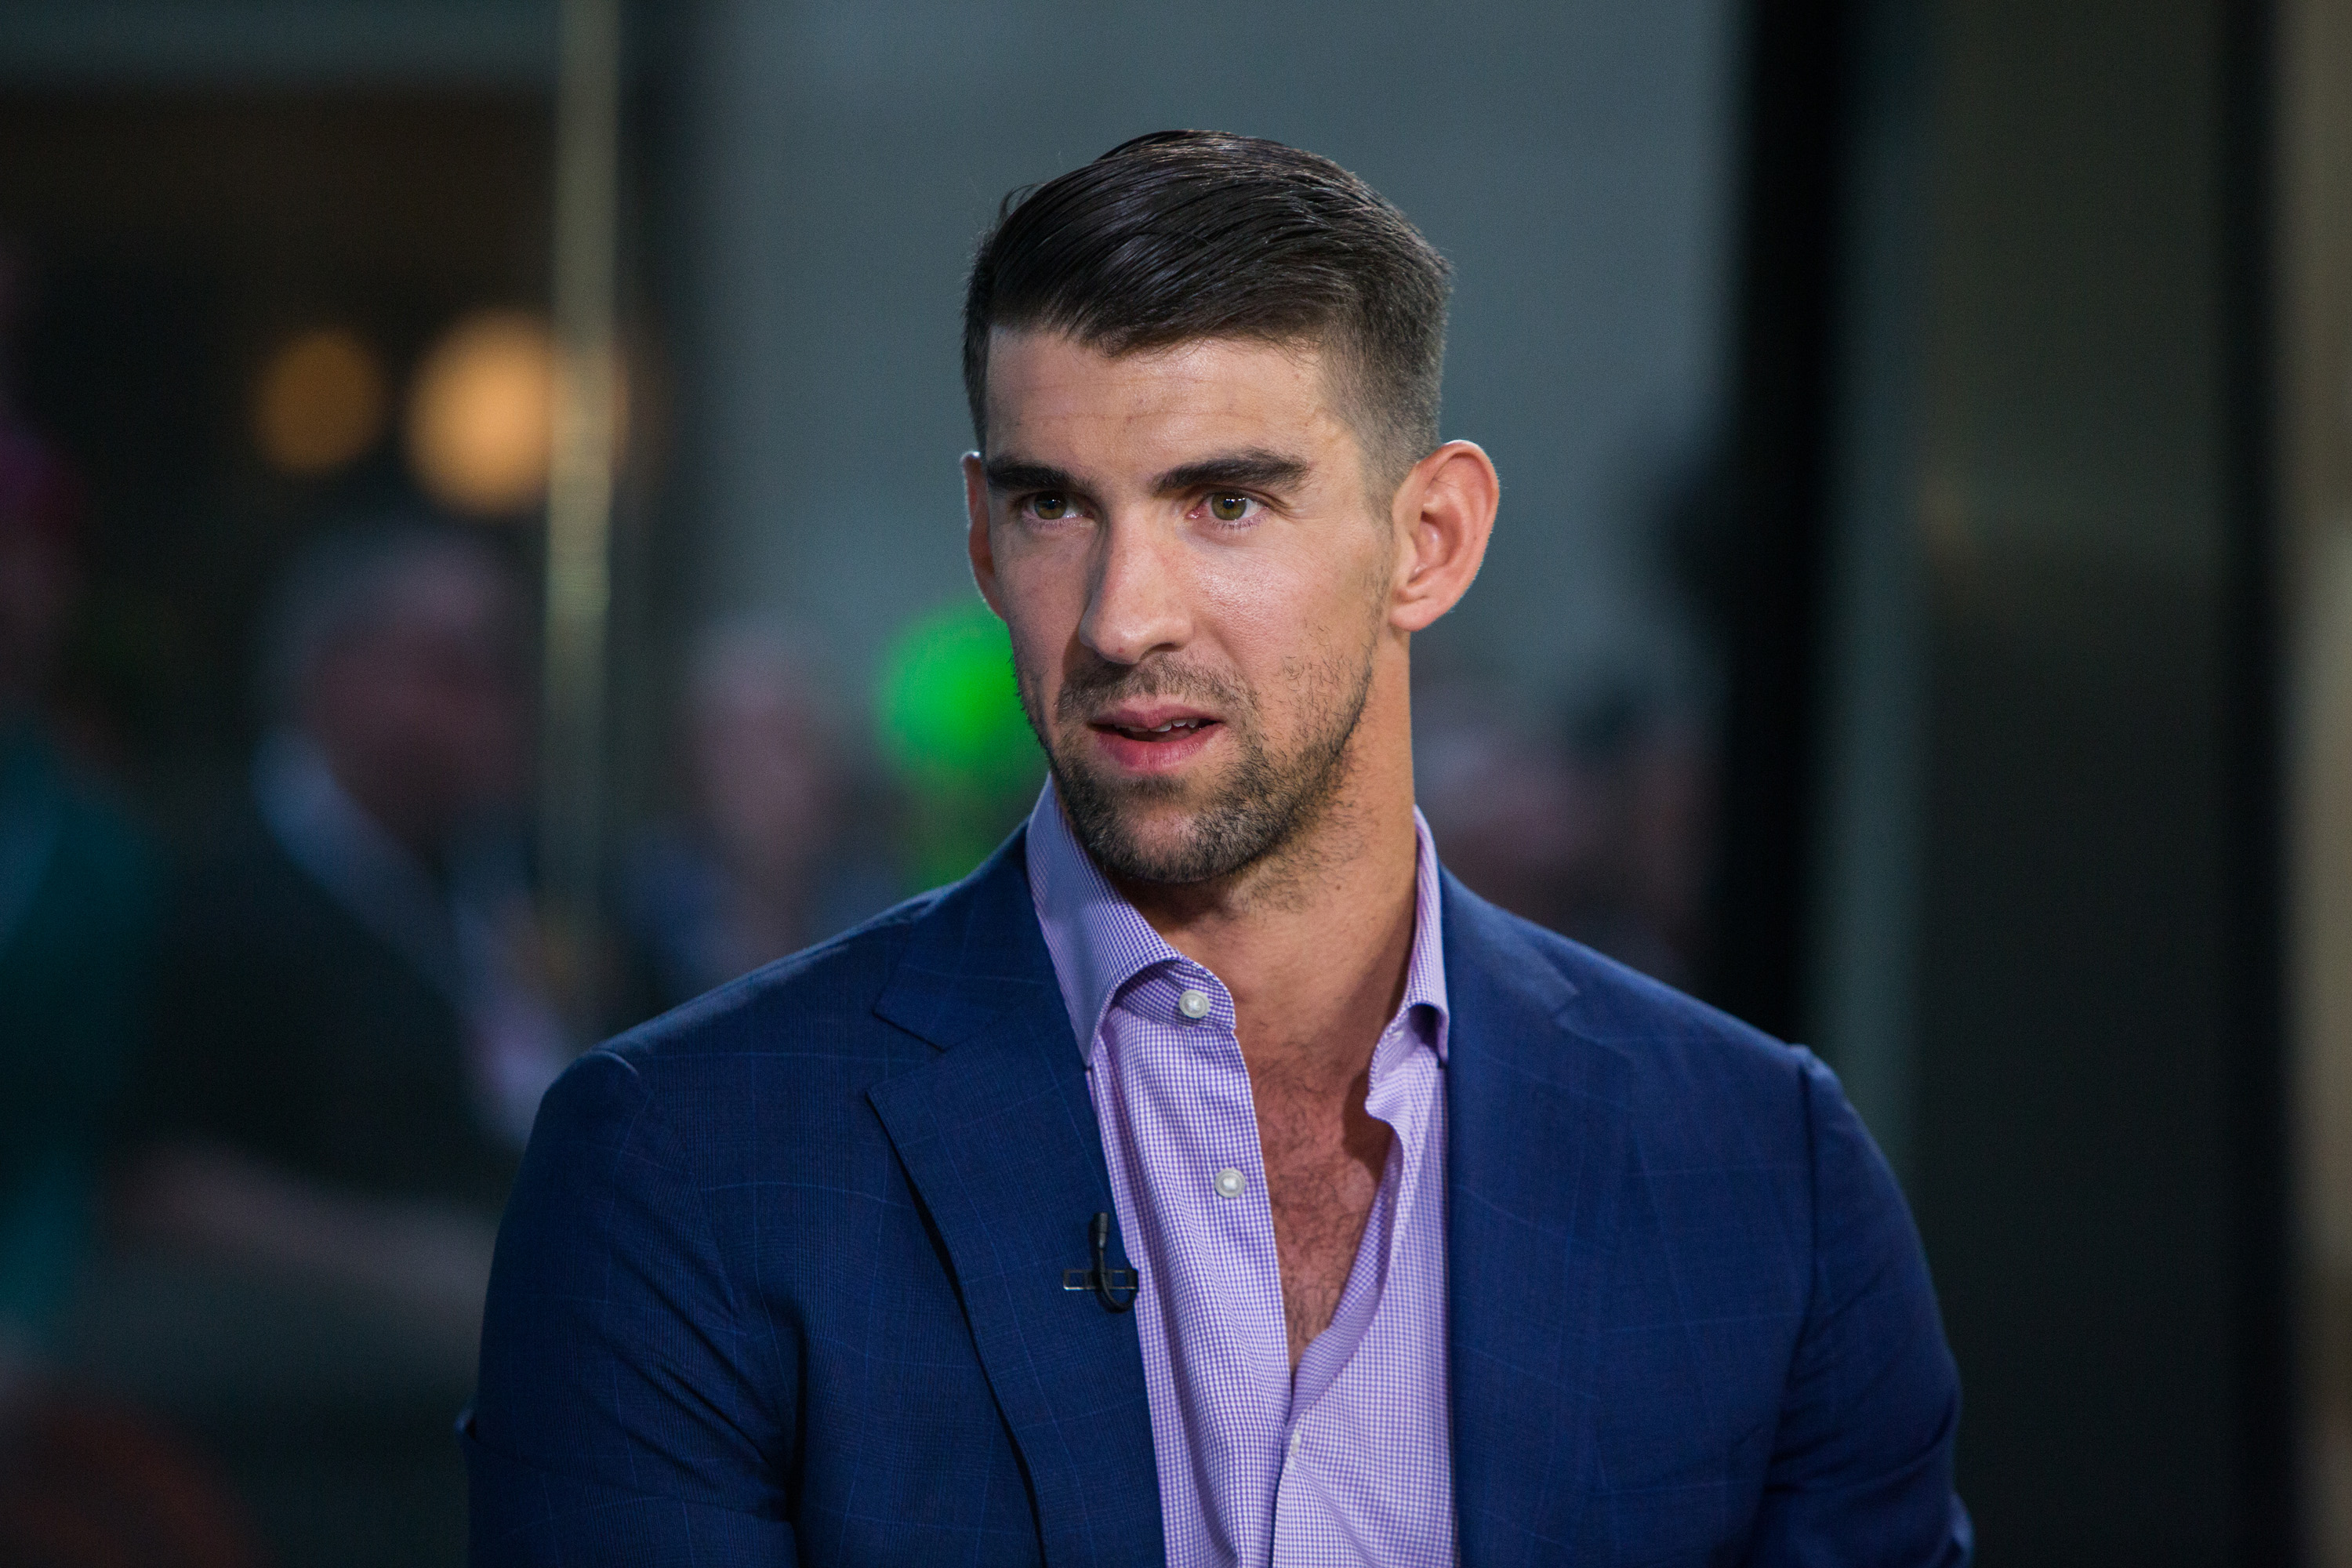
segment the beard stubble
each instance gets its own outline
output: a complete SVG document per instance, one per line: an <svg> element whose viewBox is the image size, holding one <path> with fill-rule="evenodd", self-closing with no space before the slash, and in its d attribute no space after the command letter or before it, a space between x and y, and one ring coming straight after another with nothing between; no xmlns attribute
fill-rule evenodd
<svg viewBox="0 0 2352 1568"><path fill-rule="evenodd" d="M1347 752L1368 700L1377 644L1370 640L1354 665L1339 652L1298 664L1295 682L1305 687L1306 733L1279 753L1269 744L1255 692L1223 675L1160 659L1128 668L1096 659L1068 679L1055 700L1066 739L1058 748L1048 742L1036 709L1037 685L1020 673L1024 709L1047 756L1057 791L1075 835L1098 865L1117 879L1181 886L1225 879L1291 848L1328 812L1341 791ZM1169 845L1147 845L1136 827L1140 807L1181 796L1192 782L1160 778L1111 782L1088 763L1086 717L1127 699L1172 699L1197 702L1219 713L1236 753L1225 775Z"/></svg>

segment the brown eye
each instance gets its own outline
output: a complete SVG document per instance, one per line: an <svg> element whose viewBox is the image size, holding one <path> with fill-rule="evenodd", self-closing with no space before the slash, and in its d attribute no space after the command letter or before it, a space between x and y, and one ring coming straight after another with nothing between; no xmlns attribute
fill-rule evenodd
<svg viewBox="0 0 2352 1568"><path fill-rule="evenodd" d="M1241 495L1226 494L1211 496L1208 500L1208 509L1211 515L1218 521L1230 522L1241 521L1246 516L1251 503L1249 498Z"/></svg>
<svg viewBox="0 0 2352 1568"><path fill-rule="evenodd" d="M1048 493L1034 497L1029 503L1029 511L1041 521L1061 521L1069 515L1070 506L1066 498L1060 495Z"/></svg>

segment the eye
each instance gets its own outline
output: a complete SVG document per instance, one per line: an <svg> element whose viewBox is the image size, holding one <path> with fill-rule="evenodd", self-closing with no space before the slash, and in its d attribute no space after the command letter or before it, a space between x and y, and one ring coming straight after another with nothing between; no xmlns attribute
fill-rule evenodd
<svg viewBox="0 0 2352 1568"><path fill-rule="evenodd" d="M1213 493L1206 498L1206 510L1211 518L1223 522L1236 522L1246 520L1259 504L1251 497L1237 493Z"/></svg>
<svg viewBox="0 0 2352 1568"><path fill-rule="evenodd" d="M1075 510L1069 498L1058 492L1041 492L1028 498L1022 504L1021 510L1038 521L1065 521L1072 515Z"/></svg>

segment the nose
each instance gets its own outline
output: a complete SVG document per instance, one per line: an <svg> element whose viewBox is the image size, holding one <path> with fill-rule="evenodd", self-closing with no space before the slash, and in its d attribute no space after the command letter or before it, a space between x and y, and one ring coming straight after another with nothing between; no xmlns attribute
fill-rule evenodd
<svg viewBox="0 0 2352 1568"><path fill-rule="evenodd" d="M1184 553L1180 544L1147 519L1113 517L1099 532L1087 607L1079 627L1080 638L1089 649L1110 663L1132 666L1154 652L1182 647L1191 637L1190 599Z"/></svg>

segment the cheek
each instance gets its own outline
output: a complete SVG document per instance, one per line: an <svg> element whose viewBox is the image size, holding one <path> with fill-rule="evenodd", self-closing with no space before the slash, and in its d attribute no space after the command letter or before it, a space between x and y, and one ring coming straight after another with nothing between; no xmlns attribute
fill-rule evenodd
<svg viewBox="0 0 2352 1568"><path fill-rule="evenodd" d="M1034 703L1041 695L1049 698L1066 654L1076 641L1087 602L1084 563L1032 559L1000 567L1001 606L1013 647L1015 667L1024 696Z"/></svg>
<svg viewBox="0 0 2352 1568"><path fill-rule="evenodd" d="M1202 600L1227 656L1243 670L1265 700L1279 700L1280 689L1296 684L1303 674L1311 679L1335 661L1354 661L1378 626L1377 603L1363 588L1369 568L1358 560L1335 561L1301 550L1242 556L1202 577Z"/></svg>

